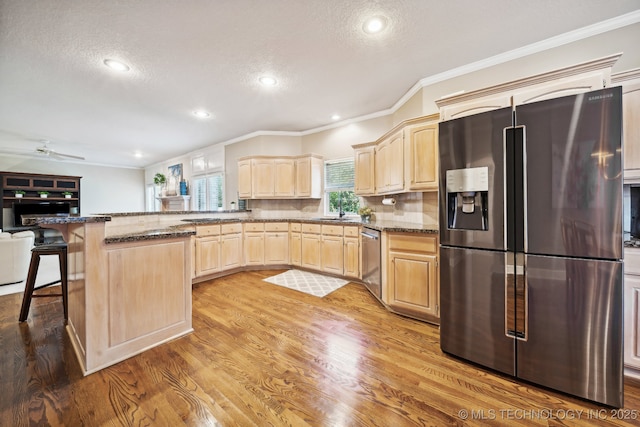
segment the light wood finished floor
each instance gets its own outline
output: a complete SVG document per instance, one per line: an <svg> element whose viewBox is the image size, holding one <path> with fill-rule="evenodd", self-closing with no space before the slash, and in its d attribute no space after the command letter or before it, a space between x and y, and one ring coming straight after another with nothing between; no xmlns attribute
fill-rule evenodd
<svg viewBox="0 0 640 427"><path fill-rule="evenodd" d="M83 426L128 425L143 426L307 426L511 425L640 425L640 384L626 381L625 411L618 411L513 380L441 354L437 327L388 313L361 285L351 283L322 299L265 283L262 279L282 271L244 272L197 285L193 289L193 334L161 346L89 376L82 377L63 327L62 304L56 299L34 299L28 323L18 324L21 295L0 296L0 426L48 425Z"/></svg>

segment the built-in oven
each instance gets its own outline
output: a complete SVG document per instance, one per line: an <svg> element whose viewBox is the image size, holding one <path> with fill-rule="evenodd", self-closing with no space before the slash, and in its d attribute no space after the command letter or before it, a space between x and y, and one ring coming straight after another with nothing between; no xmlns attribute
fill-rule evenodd
<svg viewBox="0 0 640 427"><path fill-rule="evenodd" d="M362 240L362 279L365 285L372 294L381 301L382 300L381 289L381 246L380 231L364 226L361 232Z"/></svg>

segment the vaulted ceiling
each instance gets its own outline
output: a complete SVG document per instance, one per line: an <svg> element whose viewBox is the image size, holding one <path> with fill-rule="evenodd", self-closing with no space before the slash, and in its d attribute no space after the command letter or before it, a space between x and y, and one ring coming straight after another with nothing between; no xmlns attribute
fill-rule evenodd
<svg viewBox="0 0 640 427"><path fill-rule="evenodd" d="M538 0L529 2L508 0L156 0L58 0L54 1L4 0L0 2L0 153L31 155L48 140L50 150L87 157L86 163L141 167L204 147L260 131L301 132L388 109L425 78L440 75L483 60L607 21L627 26L639 22L639 0ZM381 16L387 25L377 34L363 32L363 23L371 16ZM130 70L118 73L104 65L107 58L122 61ZM265 75L277 79L275 86L265 87L258 80ZM192 114L205 109L211 116L202 119Z"/></svg>

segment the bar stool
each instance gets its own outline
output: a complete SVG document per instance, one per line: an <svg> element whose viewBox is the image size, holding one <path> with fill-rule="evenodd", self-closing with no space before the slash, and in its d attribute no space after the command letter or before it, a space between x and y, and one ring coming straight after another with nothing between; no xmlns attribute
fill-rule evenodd
<svg viewBox="0 0 640 427"><path fill-rule="evenodd" d="M65 322L68 318L67 287L67 243L57 243L51 244L35 246L31 251L31 257L19 319L20 323L27 319L32 297L57 297L62 296ZM35 287L36 278L40 261L40 257L46 255L57 255L59 260L60 279L52 282ZM34 291L48 287L61 282L62 292L58 294L43 294L39 295L33 294Z"/></svg>

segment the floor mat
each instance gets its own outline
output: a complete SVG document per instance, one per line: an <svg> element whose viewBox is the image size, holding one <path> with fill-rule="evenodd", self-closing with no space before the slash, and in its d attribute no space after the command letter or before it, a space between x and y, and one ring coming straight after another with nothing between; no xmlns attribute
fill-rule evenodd
<svg viewBox="0 0 640 427"><path fill-rule="evenodd" d="M336 278L294 269L268 278L263 279L264 281L319 297L323 297L345 285L349 281Z"/></svg>

